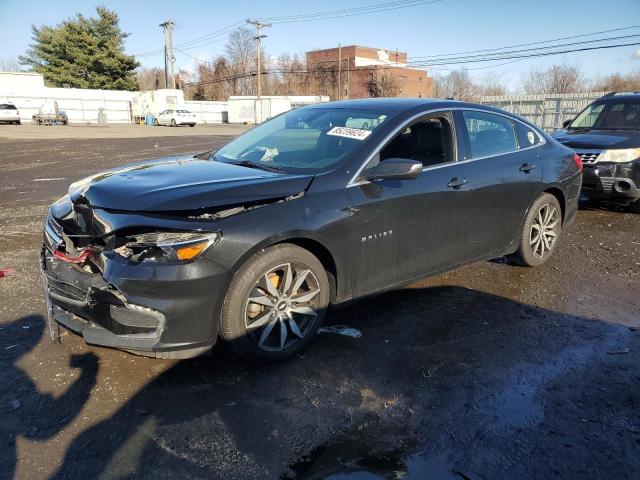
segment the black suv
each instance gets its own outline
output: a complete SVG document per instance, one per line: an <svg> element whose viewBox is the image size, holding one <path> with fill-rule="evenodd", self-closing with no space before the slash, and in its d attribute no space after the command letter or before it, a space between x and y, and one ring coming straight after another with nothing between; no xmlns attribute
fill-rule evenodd
<svg viewBox="0 0 640 480"><path fill-rule="evenodd" d="M551 134L555 139L576 151L584 164L582 191L589 199L601 199L628 205L635 211L640 212L640 92L629 94L619 94L612 92L598 99L581 112L575 119L565 122L562 129Z"/></svg>

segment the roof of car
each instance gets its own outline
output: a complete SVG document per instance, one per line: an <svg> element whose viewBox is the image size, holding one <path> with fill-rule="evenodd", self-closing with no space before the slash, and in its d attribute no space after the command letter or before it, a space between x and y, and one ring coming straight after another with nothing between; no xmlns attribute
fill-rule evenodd
<svg viewBox="0 0 640 480"><path fill-rule="evenodd" d="M407 110L421 106L442 107L458 105L462 102L448 99L416 98L366 98L364 99L354 99L329 102L313 105L314 108L343 108L366 109L378 110L390 112L395 112Z"/></svg>
<svg viewBox="0 0 640 480"><path fill-rule="evenodd" d="M628 93L608 95L601 97L595 101L600 102L610 102L621 103L619 102L628 103L635 103L640 102L640 92L635 92L633 93Z"/></svg>

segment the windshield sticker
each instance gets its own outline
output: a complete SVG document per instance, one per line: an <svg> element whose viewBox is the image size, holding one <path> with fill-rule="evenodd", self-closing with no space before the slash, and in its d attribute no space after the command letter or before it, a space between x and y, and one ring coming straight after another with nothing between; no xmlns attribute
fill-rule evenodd
<svg viewBox="0 0 640 480"><path fill-rule="evenodd" d="M328 135L337 136L359 140L363 140L367 138L372 132L368 130L364 130L355 128L343 127L334 127L326 133Z"/></svg>

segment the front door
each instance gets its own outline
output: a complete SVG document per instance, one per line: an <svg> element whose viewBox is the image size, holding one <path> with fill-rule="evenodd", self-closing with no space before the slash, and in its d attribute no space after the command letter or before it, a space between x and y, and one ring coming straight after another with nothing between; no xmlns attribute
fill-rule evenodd
<svg viewBox="0 0 640 480"><path fill-rule="evenodd" d="M346 189L352 214L352 243L357 246L352 261L352 291L355 296L454 266L468 256L464 250L472 229L472 198L465 165L456 162L458 149L452 112L439 112L424 117L409 124L374 157L371 166L388 158L409 158L423 162L423 173L414 180L396 180L360 181Z"/></svg>

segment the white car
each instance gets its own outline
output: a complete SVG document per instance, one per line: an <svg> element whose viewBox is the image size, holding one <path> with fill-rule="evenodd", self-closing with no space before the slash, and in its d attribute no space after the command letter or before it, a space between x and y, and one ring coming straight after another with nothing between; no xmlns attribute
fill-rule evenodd
<svg viewBox="0 0 640 480"><path fill-rule="evenodd" d="M14 104L10 103L0 103L0 122L4 122L13 123L17 125L21 124L20 116L19 112L17 108Z"/></svg>
<svg viewBox="0 0 640 480"><path fill-rule="evenodd" d="M177 109L175 110L169 109L160 113L154 120L154 125L166 125L171 126L188 125L193 128L197 123L197 119L195 114L183 109Z"/></svg>

